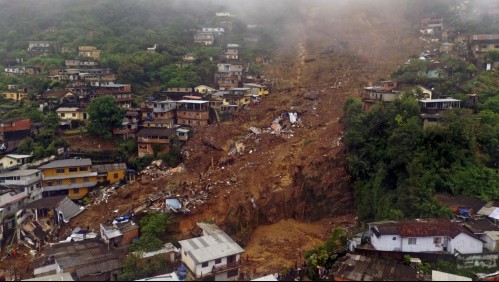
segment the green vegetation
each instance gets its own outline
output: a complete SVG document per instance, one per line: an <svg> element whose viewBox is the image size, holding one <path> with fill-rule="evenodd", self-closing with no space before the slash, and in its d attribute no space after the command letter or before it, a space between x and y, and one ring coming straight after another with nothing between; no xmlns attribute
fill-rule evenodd
<svg viewBox="0 0 499 282"><path fill-rule="evenodd" d="M338 258L337 251L345 246L346 246L347 238L345 230L342 228L337 228L332 231L331 235L325 242L325 243L311 250L306 253L305 258L308 268L308 277L313 280L319 280L317 269L319 267L324 267L327 269L331 269L332 265L335 263Z"/></svg>
<svg viewBox="0 0 499 282"><path fill-rule="evenodd" d="M92 99L88 107L89 123L88 127L88 131L93 134L107 138L112 138L112 129L118 126L122 123L124 116L124 112L122 108L118 105L116 101L113 97L109 95L102 96Z"/></svg>
<svg viewBox="0 0 499 282"><path fill-rule="evenodd" d="M140 220L140 228L141 234L140 239L134 242L132 246L132 250L135 251L149 252L157 250L162 248L164 244L162 239L165 235L165 233L171 225L172 223L171 219L169 215L164 213L149 213Z"/></svg>
<svg viewBox="0 0 499 282"><path fill-rule="evenodd" d="M418 101L409 95L403 95L399 101L387 104L377 104L368 112L361 112L361 101L351 98L347 100L344 107L344 121L347 127L345 138L345 147L348 155L349 171L354 182L358 212L361 220L377 220L445 216L450 216L450 211L439 204L433 197L434 192L447 192L451 194L477 196L484 200L499 200L499 175L492 169L485 165L494 165L489 162L498 148L499 133L496 122L498 113L491 110L480 113L488 117L477 121L471 110L459 109L445 110L440 125L424 129L419 114ZM491 133L490 128L496 130Z"/></svg>
<svg viewBox="0 0 499 282"><path fill-rule="evenodd" d="M142 252L132 253L127 256L124 262L123 271L117 278L121 281L132 281L152 276L157 271L165 268L167 263L166 258L163 256L158 257L150 260L142 259Z"/></svg>

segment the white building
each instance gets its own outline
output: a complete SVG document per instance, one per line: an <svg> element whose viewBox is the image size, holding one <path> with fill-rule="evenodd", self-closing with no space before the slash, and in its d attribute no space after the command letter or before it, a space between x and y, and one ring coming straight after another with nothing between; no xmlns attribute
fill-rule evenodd
<svg viewBox="0 0 499 282"><path fill-rule="evenodd" d="M5 169L13 167L22 165L23 164L29 163L30 159L33 155L27 155L11 154L7 154L0 159L0 169Z"/></svg>
<svg viewBox="0 0 499 282"><path fill-rule="evenodd" d="M26 170L18 170L2 173L0 175L0 208L4 208L4 217L14 214L25 205L31 202L38 200L42 198L41 179L41 172L36 169L28 169Z"/></svg>
<svg viewBox="0 0 499 282"><path fill-rule="evenodd" d="M496 252L499 251L499 231L485 231L481 238L485 243L485 245L484 245L486 249L492 252Z"/></svg>
<svg viewBox="0 0 499 282"><path fill-rule="evenodd" d="M206 277L208 276L213 277L215 281L233 281L238 279L240 266L241 254L245 251L224 232L214 224L198 223L198 225L203 231L203 236L201 237L180 241L182 262L189 268L196 278Z"/></svg>
<svg viewBox="0 0 499 282"><path fill-rule="evenodd" d="M418 220L394 221L390 221L369 223L369 228L372 233L371 238L371 243L376 250L383 251L410 252L447 252L453 254L457 253L466 254L477 254L483 252L484 242L461 226L453 223L445 219L430 219Z"/></svg>

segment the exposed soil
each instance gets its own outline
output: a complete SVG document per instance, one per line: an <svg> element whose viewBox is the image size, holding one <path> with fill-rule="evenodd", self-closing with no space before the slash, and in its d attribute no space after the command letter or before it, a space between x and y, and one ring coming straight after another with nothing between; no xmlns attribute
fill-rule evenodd
<svg viewBox="0 0 499 282"><path fill-rule="evenodd" d="M184 146L186 171L172 176L145 177L123 189L119 195L90 208L72 220L60 233L65 234L69 227L86 226L98 231L98 224L121 214L159 191L170 191L184 195L198 194L202 191L211 195L208 201L192 210L192 215L179 219L179 239L186 238L200 221L213 221L244 245L250 260L244 267L245 272L252 272L256 266L257 275L275 272L296 264L300 253L323 242L334 226L355 221L354 195L346 168L346 162L342 144L343 127L340 121L344 100L349 96L358 96L364 86L381 78L388 78L391 71L418 50L419 42L404 19L402 11L390 9L389 14L380 7L375 11L370 8L348 8L340 14L333 15L316 7L308 7L302 11L304 20L288 28L294 32L284 50L277 50L272 64L267 68L267 76L278 80L273 92L258 105L238 112L234 121L196 129L194 137ZM272 134L270 128L274 119L288 111L296 112L301 122L283 134ZM228 155L236 142L245 145L242 154ZM80 141L70 139L71 148L78 148ZM251 133L250 126L263 130L262 134ZM185 183L185 189L177 189L179 183ZM84 148L92 148L95 144L87 143Z"/></svg>
<svg viewBox="0 0 499 282"><path fill-rule="evenodd" d="M91 135L87 133L81 133L83 134L68 135L64 136L65 140L66 140L71 151L78 152L80 151L85 152L111 151L116 149L116 141L113 139L107 139L96 136Z"/></svg>

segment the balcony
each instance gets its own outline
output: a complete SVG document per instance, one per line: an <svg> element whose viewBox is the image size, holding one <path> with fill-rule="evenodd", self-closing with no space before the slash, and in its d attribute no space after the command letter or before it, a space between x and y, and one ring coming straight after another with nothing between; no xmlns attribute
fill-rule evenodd
<svg viewBox="0 0 499 282"><path fill-rule="evenodd" d="M236 262L234 263L229 263L225 265L219 266L214 266L212 270L211 274L214 275L221 273L227 272L231 270L237 269L241 267L241 263L240 262Z"/></svg>
<svg viewBox="0 0 499 282"><path fill-rule="evenodd" d="M165 137L157 138L151 138L143 137L139 137L138 140L139 143L147 143L151 144L155 143L156 144L169 144L169 139Z"/></svg>

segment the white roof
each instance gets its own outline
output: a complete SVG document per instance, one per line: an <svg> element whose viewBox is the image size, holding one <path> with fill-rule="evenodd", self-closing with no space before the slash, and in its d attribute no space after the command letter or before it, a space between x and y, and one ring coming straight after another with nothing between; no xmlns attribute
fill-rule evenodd
<svg viewBox="0 0 499 282"><path fill-rule="evenodd" d="M180 132L187 133L191 131L188 129L182 128L178 128L177 131Z"/></svg>
<svg viewBox="0 0 499 282"><path fill-rule="evenodd" d="M180 281L176 273L175 272L171 272L173 273L159 275L157 276L136 280L134 281Z"/></svg>
<svg viewBox="0 0 499 282"><path fill-rule="evenodd" d="M499 241L499 231L485 231L484 234L489 237L493 240L495 241Z"/></svg>
<svg viewBox="0 0 499 282"><path fill-rule="evenodd" d="M177 101L177 103L184 103L199 104L204 104L209 102L210 101L194 100L179 100L181 101Z"/></svg>
<svg viewBox="0 0 499 282"><path fill-rule="evenodd" d="M29 279L21 280L22 281L76 281L72 278L71 274L66 272L67 273L62 273L50 275L39 277Z"/></svg>
<svg viewBox="0 0 499 282"><path fill-rule="evenodd" d="M495 208L495 209L489 216L489 217L494 219L499 220L499 208Z"/></svg>
<svg viewBox="0 0 499 282"><path fill-rule="evenodd" d="M255 279L251 280L252 281L278 281L273 274L269 274L269 275Z"/></svg>
<svg viewBox="0 0 499 282"><path fill-rule="evenodd" d="M25 170L16 170L3 173L0 174L0 177L20 176L26 176L34 174L40 172L40 170L36 169L27 169Z"/></svg>
<svg viewBox="0 0 499 282"><path fill-rule="evenodd" d="M421 100L419 101L423 103L440 102L461 102L461 100L459 100L451 98L448 98L444 99L433 99Z"/></svg>
<svg viewBox="0 0 499 282"><path fill-rule="evenodd" d="M171 252L177 252L179 251L174 245L170 243L166 243L162 249L156 251L143 253L142 256L142 258L147 258L155 256L161 254L165 254Z"/></svg>
<svg viewBox="0 0 499 282"><path fill-rule="evenodd" d="M244 250L225 233L219 229L211 232L203 228L205 234L210 233L204 236L181 241L179 243L183 251L191 257L196 264L199 264L217 259L226 257L244 252Z"/></svg>
<svg viewBox="0 0 499 282"><path fill-rule="evenodd" d="M76 107L61 107L57 109L56 112L72 112L77 111L80 109Z"/></svg>
<svg viewBox="0 0 499 282"><path fill-rule="evenodd" d="M472 281L472 279L467 277L461 276L456 275L438 271L434 270L432 270L432 281Z"/></svg>
<svg viewBox="0 0 499 282"><path fill-rule="evenodd" d="M20 159L29 158L33 156L34 155L29 155L13 154L7 154L6 157L9 157L15 159Z"/></svg>

